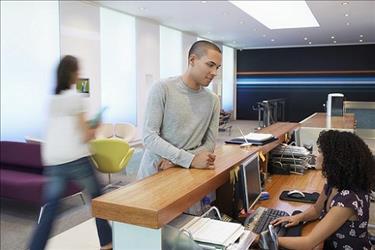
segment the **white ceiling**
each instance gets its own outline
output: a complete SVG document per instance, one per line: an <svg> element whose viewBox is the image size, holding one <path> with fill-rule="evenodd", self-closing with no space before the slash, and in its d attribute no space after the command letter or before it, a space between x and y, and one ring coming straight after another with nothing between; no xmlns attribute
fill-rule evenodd
<svg viewBox="0 0 375 250"><path fill-rule="evenodd" d="M100 5L139 17L147 18L169 27L195 34L201 37L225 44L238 49L255 48L315 46L338 45L375 43L375 1L306 1L321 27L313 28L303 28L271 30L227 1L96 1Z"/></svg>

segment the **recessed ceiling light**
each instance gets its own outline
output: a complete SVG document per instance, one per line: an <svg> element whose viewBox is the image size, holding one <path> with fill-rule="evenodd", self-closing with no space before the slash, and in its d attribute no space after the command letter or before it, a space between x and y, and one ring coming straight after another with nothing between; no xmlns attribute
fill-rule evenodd
<svg viewBox="0 0 375 250"><path fill-rule="evenodd" d="M345 13L345 17L348 17L350 15L347 13Z"/></svg>
<svg viewBox="0 0 375 250"><path fill-rule="evenodd" d="M272 42L276 41L274 40L276 39L271 39Z"/></svg>
<svg viewBox="0 0 375 250"><path fill-rule="evenodd" d="M242 25L243 23L244 25L244 21L243 21L238 22Z"/></svg>
<svg viewBox="0 0 375 250"><path fill-rule="evenodd" d="M307 41L309 39L306 37L304 37L304 40Z"/></svg>
<svg viewBox="0 0 375 250"><path fill-rule="evenodd" d="M331 35L331 39L334 39L336 37L332 36Z"/></svg>
<svg viewBox="0 0 375 250"><path fill-rule="evenodd" d="M228 12L224 12L226 11L222 12L222 13L224 16L228 15Z"/></svg>
<svg viewBox="0 0 375 250"><path fill-rule="evenodd" d="M350 24L351 23L347 22L346 25L349 26Z"/></svg>
<svg viewBox="0 0 375 250"><path fill-rule="evenodd" d="M342 2L342 5L348 5L350 3L348 2Z"/></svg>
<svg viewBox="0 0 375 250"><path fill-rule="evenodd" d="M261 36L266 37L266 34L264 34Z"/></svg>
<svg viewBox="0 0 375 250"><path fill-rule="evenodd" d="M361 38L363 38L363 35L360 35Z"/></svg>
<svg viewBox="0 0 375 250"><path fill-rule="evenodd" d="M144 7L139 7L140 12L141 11L145 11L147 9Z"/></svg>
<svg viewBox="0 0 375 250"><path fill-rule="evenodd" d="M203 2L203 4L208 2L206 1L201 1L202 4Z"/></svg>
<svg viewBox="0 0 375 250"><path fill-rule="evenodd" d="M311 45L312 43L310 40L309 44Z"/></svg>
<svg viewBox="0 0 375 250"><path fill-rule="evenodd" d="M363 42L362 38L361 40L360 38L359 42Z"/></svg>
<svg viewBox="0 0 375 250"><path fill-rule="evenodd" d="M241 9L249 15L256 19L270 29L302 28L303 27L319 27L319 24L308 6L305 1L229 1L234 5Z"/></svg>
<svg viewBox="0 0 375 250"><path fill-rule="evenodd" d="M335 39L333 42L334 43L336 43Z"/></svg>

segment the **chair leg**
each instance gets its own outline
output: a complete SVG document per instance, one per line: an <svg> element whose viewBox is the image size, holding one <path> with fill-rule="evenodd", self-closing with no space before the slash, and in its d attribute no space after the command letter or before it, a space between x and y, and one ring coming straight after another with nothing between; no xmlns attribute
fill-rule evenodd
<svg viewBox="0 0 375 250"><path fill-rule="evenodd" d="M108 173L108 185L111 185L111 175L112 174Z"/></svg>
<svg viewBox="0 0 375 250"><path fill-rule="evenodd" d="M84 200L83 192L80 192L79 195L83 203L83 205L86 205L85 198Z"/></svg>
<svg viewBox="0 0 375 250"><path fill-rule="evenodd" d="M37 223L39 224L43 213L44 209L47 204L44 204L40 209L39 217L38 218L38 222Z"/></svg>

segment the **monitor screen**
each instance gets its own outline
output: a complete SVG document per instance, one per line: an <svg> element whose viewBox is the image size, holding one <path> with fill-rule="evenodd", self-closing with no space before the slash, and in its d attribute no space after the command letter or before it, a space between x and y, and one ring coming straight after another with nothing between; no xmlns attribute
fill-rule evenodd
<svg viewBox="0 0 375 250"><path fill-rule="evenodd" d="M258 154L252 155L246 160L241 164L239 177L241 185L243 204L244 208L246 211L255 205L259 198L262 190L261 185L259 165L259 161Z"/></svg>

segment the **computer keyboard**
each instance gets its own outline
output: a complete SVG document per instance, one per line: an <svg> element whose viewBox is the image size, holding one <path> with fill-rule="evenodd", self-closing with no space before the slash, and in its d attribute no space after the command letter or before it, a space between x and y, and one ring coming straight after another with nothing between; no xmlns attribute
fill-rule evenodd
<svg viewBox="0 0 375 250"><path fill-rule="evenodd" d="M257 208L255 212L246 218L244 225L247 230L250 230L257 234L259 234L264 231L268 231L268 225L269 225L271 221L275 220L277 218L284 216L290 216L287 212L270 208L260 207L258 208ZM282 225L275 227L275 230L279 236L281 236L285 235L286 231L285 227Z"/></svg>

